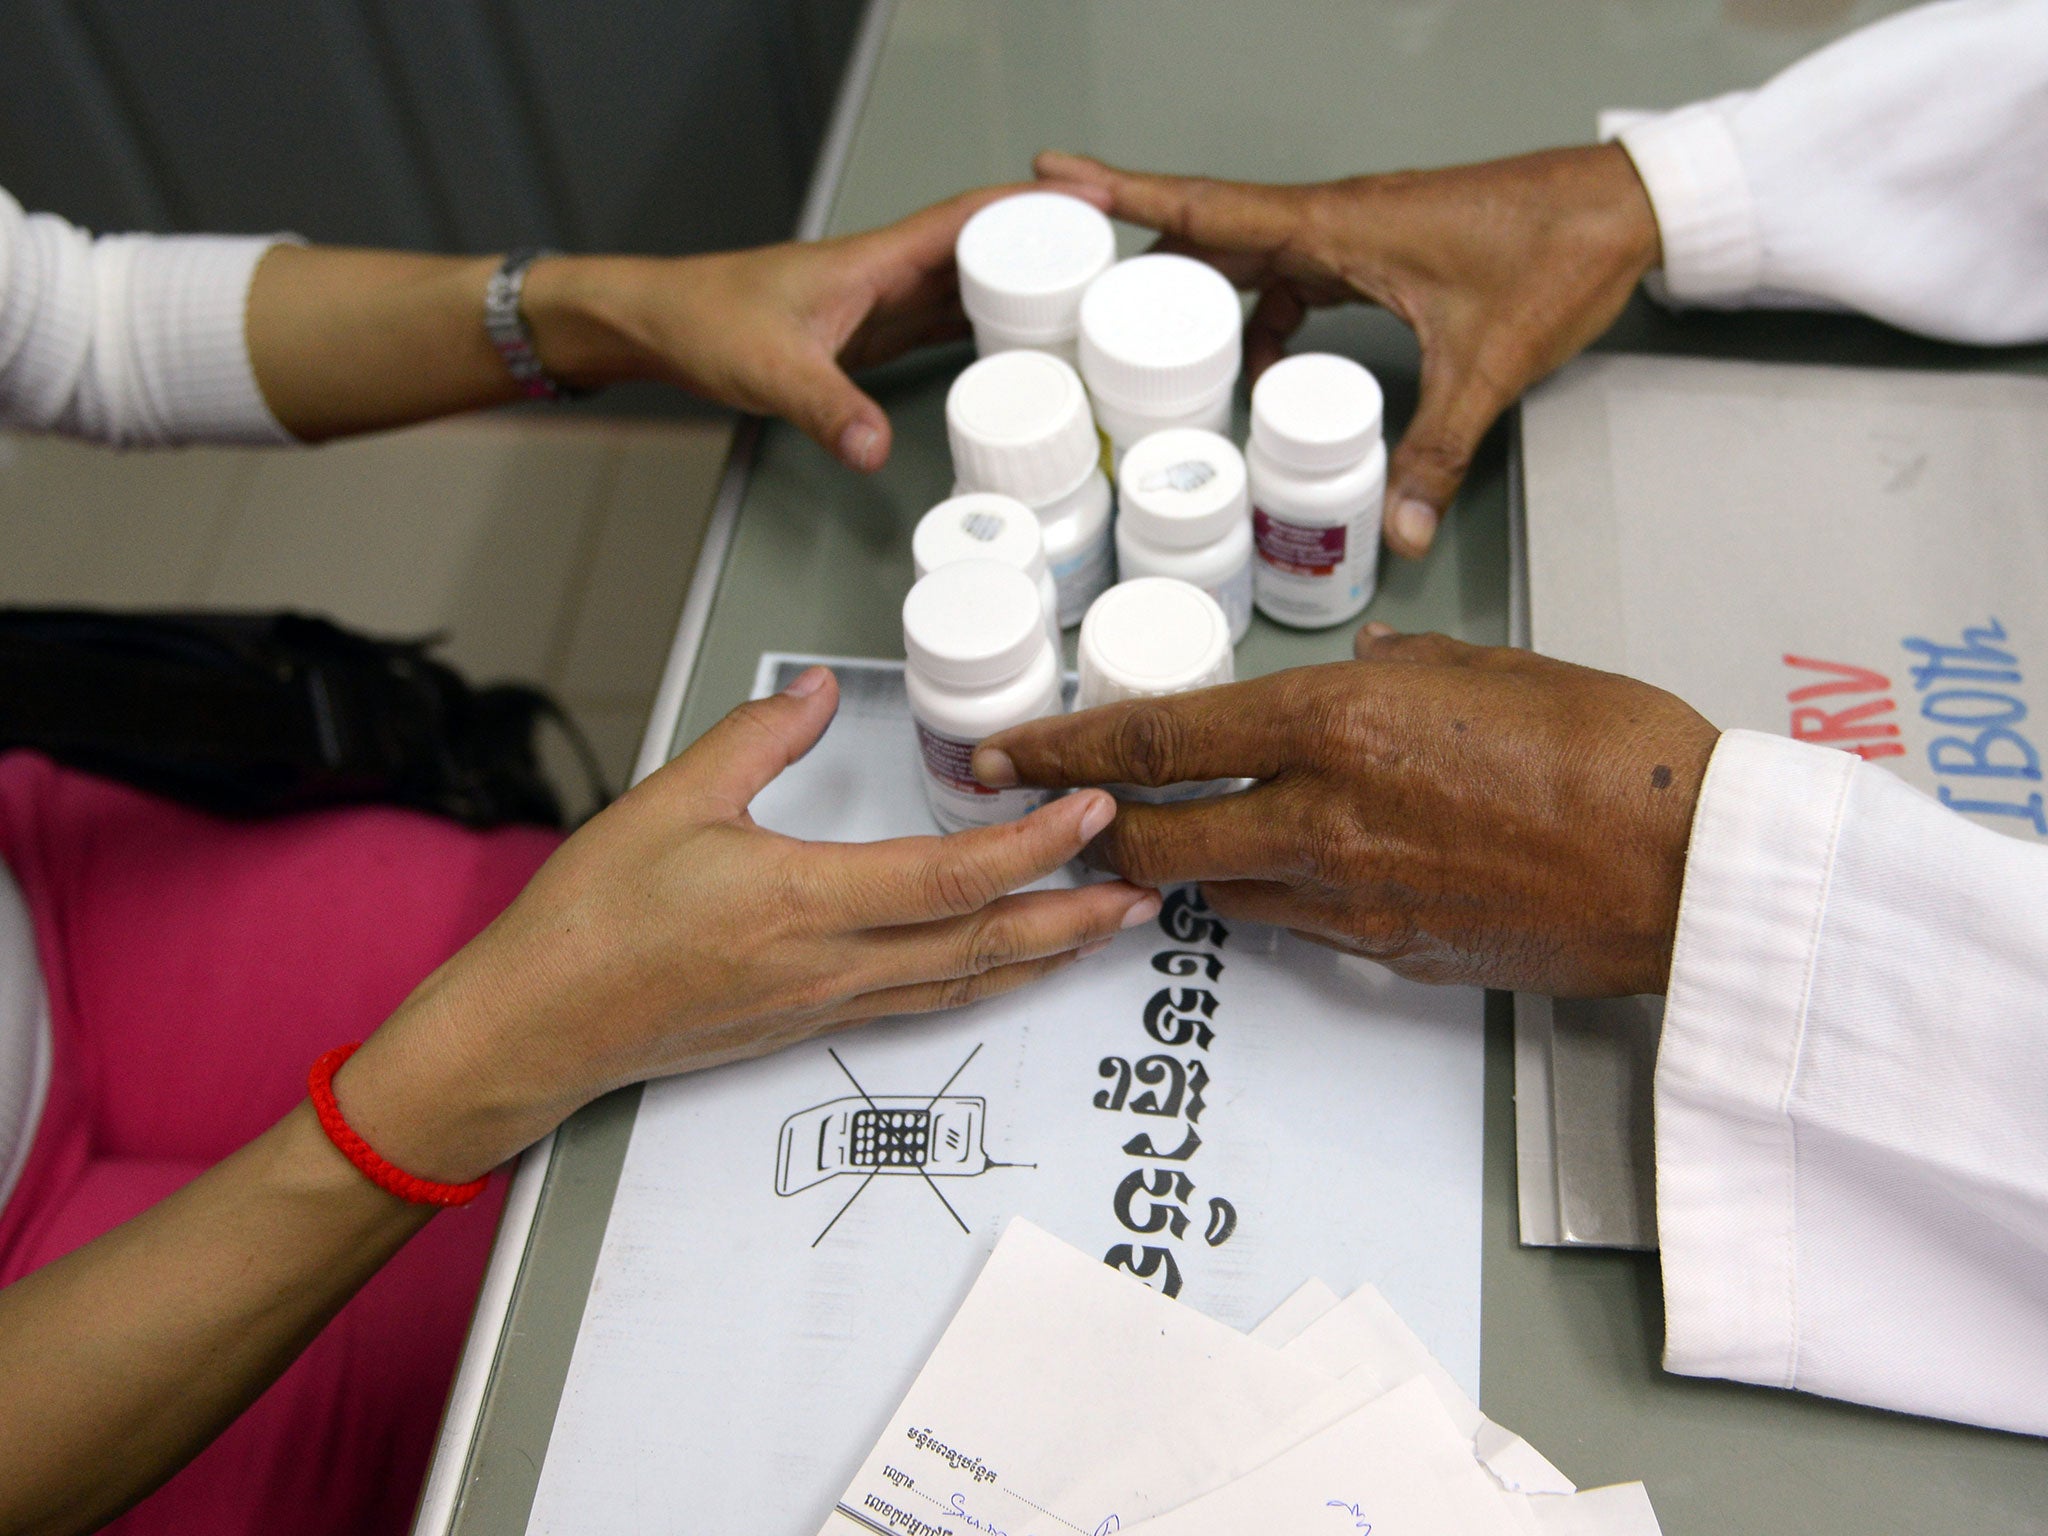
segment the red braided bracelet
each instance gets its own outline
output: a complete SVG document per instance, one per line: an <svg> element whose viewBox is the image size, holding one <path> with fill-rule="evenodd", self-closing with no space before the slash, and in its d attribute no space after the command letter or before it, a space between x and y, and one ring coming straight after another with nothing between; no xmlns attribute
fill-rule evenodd
<svg viewBox="0 0 2048 1536"><path fill-rule="evenodd" d="M382 1190L408 1202L443 1207L461 1206L472 1201L486 1188L488 1176L467 1183L455 1184L430 1181L408 1173L384 1159L348 1124L339 1107L332 1086L333 1075L360 1047L361 1041L333 1048L314 1063L308 1074L308 1091L319 1122L331 1141L365 1177Z"/></svg>

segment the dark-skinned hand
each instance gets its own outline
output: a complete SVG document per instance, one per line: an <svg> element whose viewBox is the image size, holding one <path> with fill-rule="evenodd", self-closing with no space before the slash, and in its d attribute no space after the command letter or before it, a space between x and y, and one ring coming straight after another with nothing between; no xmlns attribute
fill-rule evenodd
<svg viewBox="0 0 2048 1536"><path fill-rule="evenodd" d="M1484 435L1508 404L1607 330L1639 281L1661 258L1653 208L1625 151L1613 144L1547 151L1481 164L1300 185L1264 185L1128 172L1082 157L1047 151L1035 162L1040 176L1105 194L1112 216L1161 232L1160 248L1197 256L1260 297L1245 330L1246 364L1253 377L1277 359L1310 308L1356 300L1386 308L1415 330L1422 352L1420 404L1389 465L1386 535L1390 548L1409 558L1426 553Z"/></svg>
<svg viewBox="0 0 2048 1536"><path fill-rule="evenodd" d="M1127 805L1093 847L1097 860L1142 886L1200 881L1205 899L1224 916L1285 926L1425 981L1479 984L1569 996L1662 992L1668 979L1692 814L1718 731L1680 699L1641 682L1511 649L1476 647L1435 635L1400 636L1377 624L1359 633L1356 662L1300 668L1229 686L1045 719L992 737L975 756L975 771L990 785L1154 785L1242 776L1260 781L1246 792L1173 806Z"/></svg>

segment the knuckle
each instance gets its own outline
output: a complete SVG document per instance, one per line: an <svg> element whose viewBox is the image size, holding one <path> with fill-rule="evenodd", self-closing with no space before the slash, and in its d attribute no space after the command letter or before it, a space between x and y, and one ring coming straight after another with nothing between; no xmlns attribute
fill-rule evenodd
<svg viewBox="0 0 2048 1536"><path fill-rule="evenodd" d="M1301 874L1320 883L1338 884L1352 865L1355 843L1350 826L1342 818L1326 815L1313 818L1303 827L1299 841Z"/></svg>
<svg viewBox="0 0 2048 1536"><path fill-rule="evenodd" d="M777 859L759 871L751 911L753 920L771 943L809 937L832 926L831 912L819 898L819 892L802 877L793 863Z"/></svg>
<svg viewBox="0 0 2048 1536"><path fill-rule="evenodd" d="M1473 444L1443 429L1432 429L1418 436L1412 435L1402 443L1403 457L1410 472L1420 471L1444 478L1458 478L1463 476L1469 467L1473 451Z"/></svg>
<svg viewBox="0 0 2048 1536"><path fill-rule="evenodd" d="M947 1010L959 1007L976 1000L986 988L984 976L970 975L945 980L938 984L933 995L933 1010Z"/></svg>
<svg viewBox="0 0 2048 1536"><path fill-rule="evenodd" d="M983 975L1016 963L1025 957L1026 949L1016 918L1004 916L986 919L972 925L963 937L961 961L964 972L970 977Z"/></svg>
<svg viewBox="0 0 2048 1536"><path fill-rule="evenodd" d="M963 860L959 854L943 845L925 866L921 881L924 903L930 909L940 914L961 915L977 911L991 899L990 880L978 867Z"/></svg>
<svg viewBox="0 0 2048 1536"><path fill-rule="evenodd" d="M1171 783L1175 776L1175 766L1185 752L1185 732L1172 715L1156 707L1139 707L1128 712L1114 728L1111 745L1114 758L1121 764L1132 782L1148 785Z"/></svg>
<svg viewBox="0 0 2048 1536"><path fill-rule="evenodd" d="M1448 659L1463 648L1463 644L1440 632L1430 631L1400 637L1397 652L1408 659L1424 662Z"/></svg>
<svg viewBox="0 0 2048 1536"><path fill-rule="evenodd" d="M1101 845L1103 860L1116 873L1128 881L1140 885L1155 885L1160 880L1166 854L1161 825L1157 818L1136 815L1125 810L1104 834Z"/></svg>
<svg viewBox="0 0 2048 1536"><path fill-rule="evenodd" d="M1371 693L1354 683L1347 687L1321 690L1300 699L1293 713L1293 725L1297 738L1307 744L1310 760L1321 763L1342 763L1369 737L1373 708Z"/></svg>
<svg viewBox="0 0 2048 1536"><path fill-rule="evenodd" d="M828 1012L845 1000L846 990L841 974L834 970L821 969L808 971L791 979L785 986L784 992L788 1008L802 1016L812 1016Z"/></svg>

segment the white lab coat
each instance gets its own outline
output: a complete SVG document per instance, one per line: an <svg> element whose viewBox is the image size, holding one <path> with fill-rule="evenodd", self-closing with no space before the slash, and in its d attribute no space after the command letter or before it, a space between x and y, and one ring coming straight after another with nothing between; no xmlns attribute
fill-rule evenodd
<svg viewBox="0 0 2048 1536"><path fill-rule="evenodd" d="M1739 730L1718 744L1696 814L1656 1077L1658 1215L1666 1298L1666 1366L2036 1434L2048 1434L2048 842L2048 816L2014 816L2009 837L1976 825L1853 755ZM1896 15L1805 59L1766 85L1632 125L1619 135L1647 185L1663 239L1665 289L1674 302L1720 306L1807 304L1853 308L1925 334L1986 344L2048 339L2048 0L1949 0ZM2047 707L2048 593L2039 614L2012 615L2023 693ZM2002 801L2039 807L2039 765L1985 786Z"/></svg>

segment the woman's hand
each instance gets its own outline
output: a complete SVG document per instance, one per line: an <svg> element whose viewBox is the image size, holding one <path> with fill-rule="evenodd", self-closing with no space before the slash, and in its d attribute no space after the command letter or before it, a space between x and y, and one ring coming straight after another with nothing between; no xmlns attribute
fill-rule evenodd
<svg viewBox="0 0 2048 1536"><path fill-rule="evenodd" d="M1659 261L1659 234L1650 202L1624 149L1606 145L1549 151L1483 164L1289 187L1128 173L1072 154L1045 153L1036 161L1040 175L1106 196L1111 215L1162 232L1161 247L1206 259L1260 298L1246 329L1246 362L1254 376L1278 357L1310 308L1357 299L1389 309L1415 330L1422 349L1421 395L1416 414L1389 465L1386 532L1390 547L1411 558L1426 552L1487 428L1523 391L1597 338L1616 317L1641 277Z"/></svg>
<svg viewBox="0 0 2048 1536"><path fill-rule="evenodd" d="M979 207L1022 188L999 187L967 192L880 229L834 239L679 259L586 258L539 263L528 277L526 305L541 356L556 375L574 382L601 382L620 377L657 377L737 409L787 418L853 469L877 469L890 453L891 429L885 413L846 374L924 345L967 335L952 252L961 227ZM1093 188L1063 188L1100 205L1107 197Z"/></svg>
<svg viewBox="0 0 2048 1536"><path fill-rule="evenodd" d="M884 412L846 373L966 333L952 251L960 228L980 206L1022 188L997 187L962 194L884 228L834 239L680 258L565 256L536 261L527 271L520 307L545 368L561 382L591 387L629 379L661 379L735 409L785 417L855 470L876 470L889 456L892 429ZM318 440L406 424L518 398L512 379L483 329L484 293L500 259L277 245L262 258L251 285L245 324L251 361L261 392L281 424L301 439ZM1108 195L1093 187L1061 188L1101 206Z"/></svg>
<svg viewBox="0 0 2048 1536"><path fill-rule="evenodd" d="M750 800L817 741L837 708L831 673L814 667L782 694L745 705L574 835L494 924L434 975L336 1076L341 1107L374 1148L409 1171L447 1181L471 1179L529 1144L582 1104L617 1085L758 1056L860 1020L954 1006L1039 979L1159 910L1158 894L1119 882L1019 895L1008 894L1060 868L1109 825L1116 803L1100 790L1061 799L1019 822L946 837L913 837L870 845L807 843L759 828L746 811Z"/></svg>

